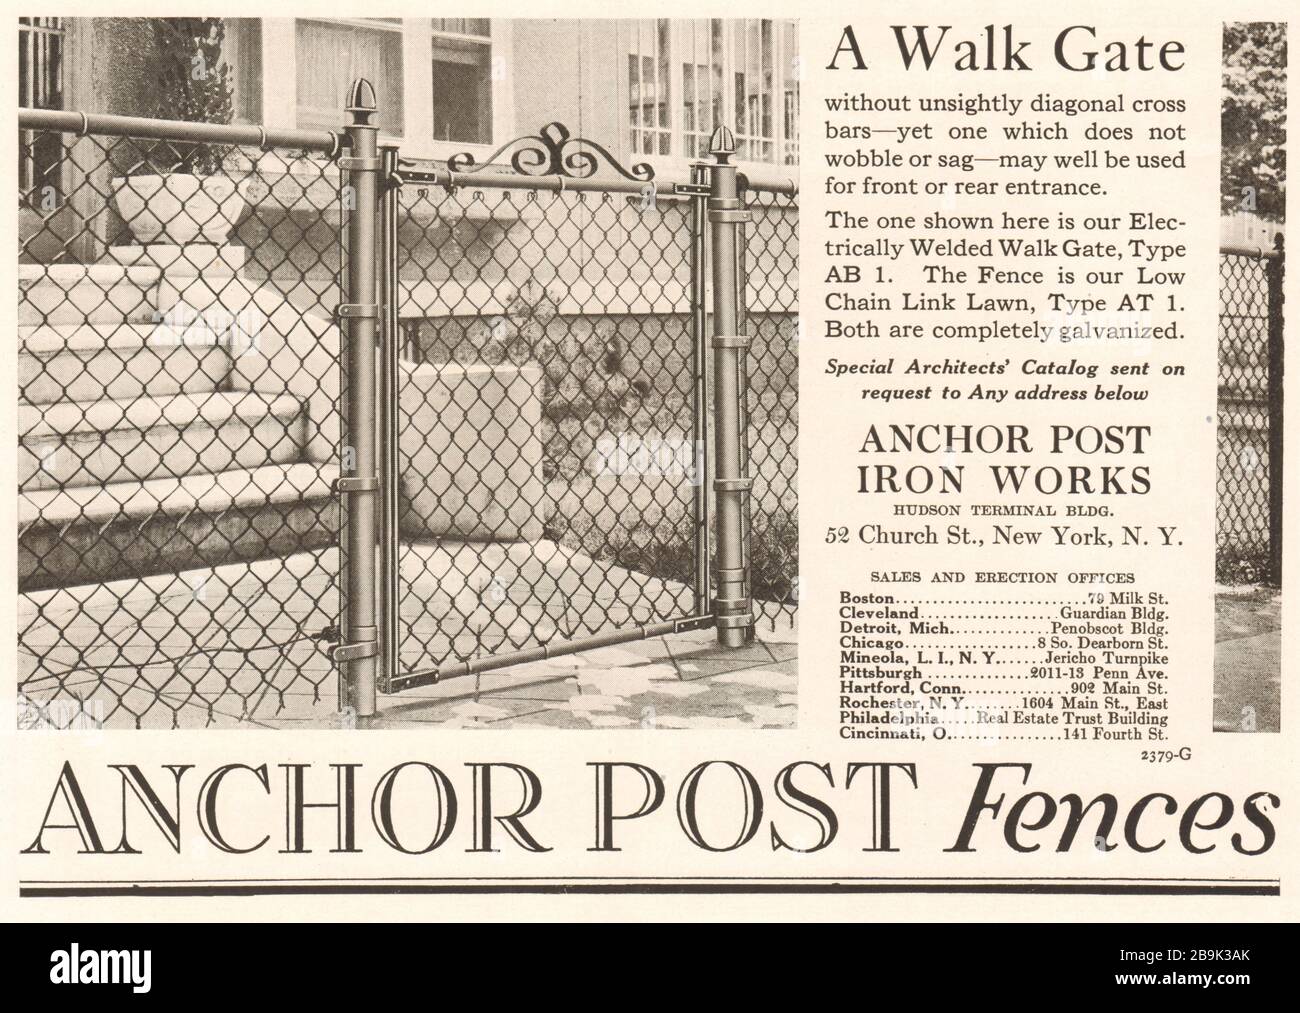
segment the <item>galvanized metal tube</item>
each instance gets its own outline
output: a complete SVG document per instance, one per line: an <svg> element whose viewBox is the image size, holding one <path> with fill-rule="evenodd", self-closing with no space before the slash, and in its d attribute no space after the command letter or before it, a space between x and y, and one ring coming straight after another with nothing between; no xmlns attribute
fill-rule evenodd
<svg viewBox="0 0 1300 1013"><path fill-rule="evenodd" d="M749 367L750 352L744 351L737 355L739 399L741 474L751 477L750 418L749 398L750 392ZM736 225L736 290L738 331L752 337L748 308L747 284L748 274L748 223L742 222ZM753 496L751 492L742 496L742 539L744 580L744 597L750 600L750 614L754 616L752 588L752 520ZM744 176L738 176L738 195L745 206L749 207L749 180ZM752 621L745 631L746 642L752 642L755 636L755 626Z"/></svg>
<svg viewBox="0 0 1300 1013"><path fill-rule="evenodd" d="M365 79L358 79L351 88L347 110L351 155L342 165L347 169L351 200L347 215L348 234L347 299L352 311L347 314L347 406L345 452L351 448L352 475L363 480L377 476L376 443L375 361L377 312L375 255L376 191L379 169L374 88ZM362 722L375 714L377 657L376 586L376 488L349 490L347 533L347 605L345 645L373 644L374 652L343 662L351 705Z"/></svg>
<svg viewBox="0 0 1300 1013"><path fill-rule="evenodd" d="M707 375L708 365L706 293L707 219L707 198L701 194L691 198L691 237L690 252L693 371L693 414L692 437L696 471L694 475L693 506L695 569L695 612L700 615L708 613L711 590L710 578L709 496L708 407ZM695 164L692 168L691 183L699 187L707 182L707 166Z"/></svg>
<svg viewBox="0 0 1300 1013"><path fill-rule="evenodd" d="M396 147L385 147L381 153L381 179L383 187L381 210L380 293L381 297L380 398L379 440L381 507L380 527L379 602L380 689L385 692L398 672L398 577L399 558L398 473L399 342L398 211L400 188L393 176L396 169L397 151Z"/></svg>
<svg viewBox="0 0 1300 1013"><path fill-rule="evenodd" d="M704 628L712 624L713 617L704 615L667 620L641 626L623 628L571 641L560 641L537 647L447 664L436 668L419 669L399 676L394 683L394 691L407 690L448 680L497 670L517 665L561 657L589 650Z"/></svg>
<svg viewBox="0 0 1300 1013"><path fill-rule="evenodd" d="M398 172L406 182L463 188L502 189L517 189L562 192L589 192L642 196L649 185L655 187L656 199L673 198L675 185L695 180L693 175L687 178L669 176L657 177L649 182L599 176L588 178L561 177L554 175L529 176L513 172L472 171L452 173L445 169L432 166L426 169L399 167ZM794 183L773 184L750 181L750 189L793 196L798 192Z"/></svg>
<svg viewBox="0 0 1300 1013"><path fill-rule="evenodd" d="M19 109L19 128L83 135L90 134L203 143L288 148L334 154L350 143L347 135L328 131L310 131L242 125L213 124L55 110Z"/></svg>
<svg viewBox="0 0 1300 1013"><path fill-rule="evenodd" d="M1279 259L1282 255L1278 249L1270 250L1261 246L1235 243L1221 243L1219 249L1221 254L1244 256L1260 259L1274 260Z"/></svg>
<svg viewBox="0 0 1300 1013"><path fill-rule="evenodd" d="M711 138L710 149L715 161L710 170L709 220L711 229L714 315L713 358L715 415L714 486L716 490L717 566L717 594L713 610L718 630L718 643L736 648L746 644L747 627L752 624L745 566L743 518L744 475L742 469L741 397L739 357L743 340L738 332L737 297L737 227L744 214L737 193L737 168L729 161L736 148L730 130L720 126Z"/></svg>
<svg viewBox="0 0 1300 1013"><path fill-rule="evenodd" d="M1285 273L1284 236L1278 233L1274 255L1266 265L1268 285L1267 389L1268 403L1269 543L1270 580L1280 588L1282 581L1283 557L1283 445L1284 423L1283 400L1284 376L1284 305L1283 288Z"/></svg>

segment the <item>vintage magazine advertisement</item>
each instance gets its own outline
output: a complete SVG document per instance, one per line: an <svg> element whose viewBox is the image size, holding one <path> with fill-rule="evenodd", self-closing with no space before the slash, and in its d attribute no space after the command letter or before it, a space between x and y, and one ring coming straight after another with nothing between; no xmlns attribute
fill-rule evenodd
<svg viewBox="0 0 1300 1013"><path fill-rule="evenodd" d="M1295 580L1293 386L1285 355L1300 294L1288 262L1289 15L1286 3L908 3L297 5L297 12L229 2L200 11L53 5L10 18L12 303L4 372L13 382L6 623L13 683L3 698L3 906L9 920L116 922L492 919L794 919L1273 922L1296 916ZM86 981L76 954L54 960L51 981Z"/></svg>

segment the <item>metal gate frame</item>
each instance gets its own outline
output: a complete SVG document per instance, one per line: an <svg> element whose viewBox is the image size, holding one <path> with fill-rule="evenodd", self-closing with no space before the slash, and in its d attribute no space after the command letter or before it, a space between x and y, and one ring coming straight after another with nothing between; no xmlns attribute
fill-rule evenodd
<svg viewBox="0 0 1300 1013"><path fill-rule="evenodd" d="M541 191L593 191L640 195L655 187L648 166L636 176L619 169L626 179L593 179L594 164L566 159L543 130L540 136L551 148L548 175L527 172L516 156L512 175L485 171L470 158L449 158L445 170L407 168L396 145L378 149L375 92L360 78L349 93L348 156L339 161L348 172L352 201L347 214L348 290L338 315L348 326L344 464L353 464L338 482L345 501L346 554L343 562L346 605L342 637L331 653L340 669L340 698L363 721L377 713L377 692L394 693L451 678L672 633L716 626L719 644L736 649L753 640L755 619L750 596L748 498L751 488L745 427L749 338L743 331L744 276L743 229L749 217L735 164L735 138L727 127L717 127L709 143L712 160L693 163L689 181L671 183L666 192L691 200L691 232L689 250L692 350L692 434L699 448L708 447L707 356L712 349L714 428L713 452L700 455L714 495L717 564L712 576L708 486L698 480L692 499L695 588L694 614L406 673L399 669L398 474L399 353L398 196L405 183L494 188L526 186ZM714 334L706 346L706 260L712 263ZM484 161L488 167L519 140L509 142ZM379 377L374 371L376 335L379 339ZM606 154L597 144L580 142Z"/></svg>
<svg viewBox="0 0 1300 1013"><path fill-rule="evenodd" d="M692 437L715 496L717 539L716 596L710 599L710 504L706 482L695 482L692 504L695 587L694 614L403 673L399 663L399 498L398 481L399 365L398 196L405 184L641 195L653 190L653 172L646 167L644 178L595 179L578 171L552 146L546 175L523 172L517 159L512 173L455 170L456 156L440 171L408 168L395 144L381 149L377 171L384 191L379 203L380 333L378 401L379 439L379 515L378 652L381 674L375 685L369 645L344 647L335 655L348 667L349 701L363 719L376 712L375 692L394 693L452 678L673 633L717 626L719 644L737 648L752 640L754 619L749 596L746 499L753 482L744 472L748 455L744 429L746 382L744 359L749 342L739 325L743 281L740 231L750 216L739 193L734 138L729 130L720 126L709 143L714 161L694 163L689 181L668 184L668 194L689 198L691 231L689 251L692 351ZM708 350L713 347L715 446L708 454ZM706 260L712 260L714 336L707 344ZM552 125L532 139L551 145L555 136L600 148ZM355 532L350 522L348 546L369 544L370 533ZM359 189L356 215L369 219L368 195ZM356 259L369 256L364 241L349 248ZM486 166L522 140L517 138L485 160ZM373 109L352 103L349 111L372 118ZM372 492L367 473L357 465L364 493ZM368 394L360 390L360 415L364 417ZM359 513L356 528L371 524L370 518ZM363 578L358 571L356 593L364 594ZM352 150L364 150L364 140L355 137ZM359 347L373 347L362 333Z"/></svg>

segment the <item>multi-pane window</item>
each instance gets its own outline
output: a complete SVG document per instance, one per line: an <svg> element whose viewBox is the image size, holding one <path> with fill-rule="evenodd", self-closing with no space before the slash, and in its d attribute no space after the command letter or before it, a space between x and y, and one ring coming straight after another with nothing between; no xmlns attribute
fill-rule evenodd
<svg viewBox="0 0 1300 1013"><path fill-rule="evenodd" d="M783 125L781 163L787 165L796 165L799 161L800 114L799 103L799 81L800 59L798 52L797 27L793 22L786 22L781 25L783 62L780 66L782 123Z"/></svg>
<svg viewBox="0 0 1300 1013"><path fill-rule="evenodd" d="M19 17L19 105L24 108L61 109L63 104L62 93L63 78L62 69L64 30L63 19L51 17Z"/></svg>
<svg viewBox="0 0 1300 1013"><path fill-rule="evenodd" d="M19 106L25 108L59 109L63 107L63 61L65 30L64 19L51 17L19 17L18 36ZM44 187L60 188L58 168L62 153L60 135L49 133L25 132L20 144L19 179L21 192Z"/></svg>
<svg viewBox="0 0 1300 1013"><path fill-rule="evenodd" d="M632 151L637 154L667 155L671 153L670 105L672 92L669 60L671 23L668 19L640 20L632 22L632 45L628 57L628 80Z"/></svg>
<svg viewBox="0 0 1300 1013"><path fill-rule="evenodd" d="M297 121L300 128L336 128L351 82L363 76L374 85L379 109L378 122L383 134L400 137L403 132L403 28L401 18L299 18L296 23L296 54Z"/></svg>
<svg viewBox="0 0 1300 1013"><path fill-rule="evenodd" d="M731 22L734 111L733 123L736 137L738 158L756 161L772 161L774 134L772 116L774 79L773 68L772 22L768 20L745 19Z"/></svg>
<svg viewBox="0 0 1300 1013"><path fill-rule="evenodd" d="M489 19L432 19L432 94L434 139L440 141L489 144L492 140L492 57Z"/></svg>
<svg viewBox="0 0 1300 1013"><path fill-rule="evenodd" d="M674 155L692 158L705 154L712 130L721 123L731 127L736 135L738 159L791 164L798 163L798 37L795 22L764 19L660 19L629 22L621 29L626 39L630 148L633 155Z"/></svg>
<svg viewBox="0 0 1300 1013"><path fill-rule="evenodd" d="M723 22L716 20L692 20L682 25L679 31L680 46L678 56L682 62L683 94L682 126L684 141L684 154L689 157L700 157L707 152L709 138L721 115L723 100Z"/></svg>
<svg viewBox="0 0 1300 1013"><path fill-rule="evenodd" d="M383 135L413 140L485 145L493 142L495 85L492 21L482 18L403 19L397 18L299 18L295 25L295 70L297 93L297 120L299 127L336 128L349 85L358 77L366 77L375 87L379 111L378 122ZM410 81L422 76L428 90L410 94L404 91L404 63L412 70ZM428 68L422 75L416 69L421 66Z"/></svg>

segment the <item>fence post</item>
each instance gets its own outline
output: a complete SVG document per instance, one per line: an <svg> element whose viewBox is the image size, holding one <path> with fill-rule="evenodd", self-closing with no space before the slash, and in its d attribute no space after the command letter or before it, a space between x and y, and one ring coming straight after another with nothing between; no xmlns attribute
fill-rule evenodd
<svg viewBox="0 0 1300 1013"><path fill-rule="evenodd" d="M752 484L750 441L750 398L751 390L750 371L753 334L750 329L747 286L749 224L753 215L749 210L749 179L742 173L737 173L737 194L745 211L745 218L736 225L736 245L737 330L746 335L747 347L738 357L738 370L741 468L740 474L748 477ZM752 486L742 499L742 541L746 594L751 600L750 610L753 618L745 631L746 643L752 642L756 634L756 622L758 615L752 604L752 564L753 498Z"/></svg>
<svg viewBox="0 0 1300 1013"><path fill-rule="evenodd" d="M709 493L706 481L709 475L707 374L708 370L706 286L706 247L708 236L706 197L698 193L691 198L691 242L690 246L693 385L692 389L693 419L692 431L694 460L696 468L693 506L695 569L695 616L709 615L710 581ZM691 168L691 184L704 190L708 185L708 165L696 162Z"/></svg>
<svg viewBox="0 0 1300 1013"><path fill-rule="evenodd" d="M351 86L346 109L349 153L338 162L349 173L343 208L347 235L346 300L338 306L338 320L346 329L346 387L344 397L343 467L336 491L347 498L343 584L347 597L342 639L333 652L346 693L346 701L363 724L376 712L377 621L376 612L376 502L379 490L376 454L376 386L375 363L377 317L375 236L377 179L380 167L377 148L376 99L372 84L360 77Z"/></svg>
<svg viewBox="0 0 1300 1013"><path fill-rule="evenodd" d="M1267 261L1266 269L1268 282L1268 379L1269 529L1270 581L1280 588L1282 577L1283 506L1282 502L1283 484L1283 286L1285 271L1284 237L1280 232L1275 239L1276 256Z"/></svg>
<svg viewBox="0 0 1300 1013"><path fill-rule="evenodd" d="M400 349L398 219L400 184L396 180L399 152L395 145L381 148L380 282L379 291L382 306L379 363L379 473L381 484L380 504L379 601L380 690L389 692L392 679L398 674L399 520L398 483L398 416L400 396L399 367Z"/></svg>
<svg viewBox="0 0 1300 1013"><path fill-rule="evenodd" d="M745 544L744 501L752 482L743 472L743 427L742 397L743 356L747 353L749 338L738 333L738 229L749 217L737 192L737 168L729 162L736 149L732 131L720 125L711 136L710 194L707 207L712 239L714 321L713 352L715 423L714 488L716 493L717 591L713 606L719 644L729 647L745 646L753 620L749 593L748 552Z"/></svg>

